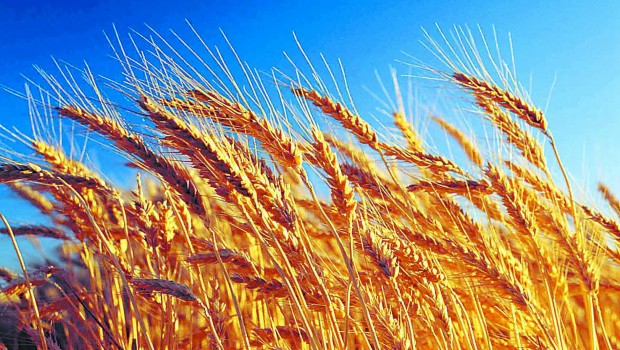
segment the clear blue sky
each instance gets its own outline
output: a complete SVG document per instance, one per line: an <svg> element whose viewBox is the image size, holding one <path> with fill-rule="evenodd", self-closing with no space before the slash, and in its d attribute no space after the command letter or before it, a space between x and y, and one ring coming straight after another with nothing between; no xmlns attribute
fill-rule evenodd
<svg viewBox="0 0 620 350"><path fill-rule="evenodd" d="M53 71L52 57L79 65L86 60L95 72L108 76L118 76L118 68L107 55L111 53L102 31L111 32L114 23L121 34L131 28L146 33L145 23L162 32L173 29L185 36L190 36L185 20L189 20L209 44L225 46L219 30L223 30L244 60L262 70L289 66L282 52L298 53L292 33L296 33L306 51L317 61L321 51L332 62L342 58L357 103L370 98L362 87L377 91L375 69L387 77L389 65L406 74L408 68L395 60L409 60L403 52L432 64L437 63L421 44L423 27L433 31L435 22L447 30L454 25L479 25L490 34L493 24L498 31L500 42L506 43L508 31L512 34L518 70L523 84L528 85L531 77L533 102L544 109L553 81L557 78L546 113L569 171L593 192L595 180L602 179L620 194L620 184L616 184L620 155L614 150L619 149L620 105L620 3L613 1L582 2L565 5L551 1L352 1L333 4L329 1L298 2L294 1L173 1L49 1L31 2L0 1L0 84L20 90L24 84L22 74L37 79L33 64ZM0 124L29 132L28 111L24 102L8 93L0 92ZM0 188L0 210L15 223L23 223L31 217L12 202L7 201L7 191ZM6 237L0 237L0 247L6 246Z"/></svg>

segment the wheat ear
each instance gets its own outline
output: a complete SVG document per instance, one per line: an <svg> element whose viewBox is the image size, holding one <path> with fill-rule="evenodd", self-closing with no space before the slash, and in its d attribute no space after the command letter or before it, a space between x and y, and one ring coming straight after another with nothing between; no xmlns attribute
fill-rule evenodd
<svg viewBox="0 0 620 350"><path fill-rule="evenodd" d="M379 143L377 134L373 131L371 126L368 123L339 103L335 102L327 96L321 95L316 91L303 88L293 88L292 90L295 95L302 97L310 101L324 113L330 116L340 122L342 126L354 134L358 138L361 143L368 145L374 149L379 150Z"/></svg>
<svg viewBox="0 0 620 350"><path fill-rule="evenodd" d="M179 163L170 160L152 151L138 135L129 131L114 119L99 115L74 106L58 107L57 109L58 113L63 116L76 121L107 137L113 141L118 148L139 159L146 169L159 176L172 187L181 198L194 212L200 216L204 216L206 212L203 200L191 175L187 169Z"/></svg>
<svg viewBox="0 0 620 350"><path fill-rule="evenodd" d="M430 118L439 125L451 136L459 143L461 147L465 152L468 158L475 164L481 168L484 160L480 152L474 143L462 132L460 130L449 123L444 119L437 117L432 117Z"/></svg>
<svg viewBox="0 0 620 350"><path fill-rule="evenodd" d="M620 216L620 202L616 197L606 185L602 183L598 183L598 189L613 210L616 214L616 215Z"/></svg>
<svg viewBox="0 0 620 350"><path fill-rule="evenodd" d="M523 99L514 94L487 82L479 79L474 76L458 72L454 72L452 76L458 84L470 90L473 94L490 100L498 104L512 112L531 126L541 130L545 135L547 132L547 122L542 112L538 109L532 106Z"/></svg>

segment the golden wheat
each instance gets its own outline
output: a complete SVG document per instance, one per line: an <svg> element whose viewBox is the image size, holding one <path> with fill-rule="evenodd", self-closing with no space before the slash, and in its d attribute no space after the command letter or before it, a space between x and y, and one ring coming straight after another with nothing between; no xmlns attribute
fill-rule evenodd
<svg viewBox="0 0 620 350"><path fill-rule="evenodd" d="M87 79L98 95L84 104L86 95L72 79L64 85L45 75L50 91L62 95L45 101L58 101L52 114L76 122L100 134L139 171L133 190L110 183L106 173L68 155L58 140L44 140L40 135L26 142L36 155L4 160L0 167L0 181L50 219L46 225L31 223L0 229L0 233L50 238L62 241L55 268L48 261L17 273L0 267L0 304L8 322L0 322L0 343L11 349L31 343L41 348L84 349L212 349L261 348L312 349L606 349L615 349L620 342L620 224L601 210L574 197L545 116L517 91L510 91L453 63L440 77L452 84L453 92L470 97L474 114L491 123L502 147L486 150L474 133L464 134L450 119L430 116L467 156L454 158L435 150L404 113L402 97L395 81L398 109L390 112L403 143L385 140L380 128L335 99L319 80L320 91L281 76L276 87L283 110L278 110L258 78L243 83L215 78L213 85L176 52L164 53L169 44L146 41L147 48L136 57L121 57L128 79L112 86L130 97L129 101L106 101L93 79ZM532 132L545 135L563 172L568 191L554 181L542 146ZM614 213L620 215L620 204L606 185L598 188ZM322 118L335 120L343 127L338 131L325 129ZM148 128L134 128L129 119L142 117ZM522 157L504 158L503 149L517 149ZM222 65L224 77L231 73Z"/></svg>

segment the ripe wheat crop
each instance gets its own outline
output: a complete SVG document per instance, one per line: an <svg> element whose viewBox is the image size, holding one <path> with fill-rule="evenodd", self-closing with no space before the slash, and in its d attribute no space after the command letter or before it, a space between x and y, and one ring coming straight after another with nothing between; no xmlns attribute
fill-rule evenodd
<svg viewBox="0 0 620 350"><path fill-rule="evenodd" d="M46 237L62 241L56 261L27 267L19 257L23 272L0 268L1 292L0 346L10 349L32 346L44 349L230 349L242 348L337 349L614 349L620 348L619 201L604 183L598 189L611 208L595 208L577 198L565 172L546 115L532 103L501 62L493 76L480 66L481 55L468 40L429 42L443 66L425 70L462 98L446 101L467 104L469 123L483 124L496 143L485 148L481 138L457 127L454 115L415 115L437 125L463 157L437 153L413 120L397 79L383 126L372 123L342 98L343 88L329 91L317 75L273 73L269 76L240 64L238 78L213 50L214 68L191 64L168 43L145 39L126 48L115 42L116 62L126 77L119 82L98 78L88 70L62 70L59 77L42 71L40 99L27 95L33 110L34 135L10 133L31 149L24 154L13 153L0 164L0 182L51 220L49 225L4 226L0 232L10 236L19 254L16 236ZM112 151L124 155L137 174L129 191L111 183L105 173L66 148L51 130L55 123L68 123L99 137ZM451 57L450 52L464 52L462 59ZM462 29L455 36L469 35Z"/></svg>

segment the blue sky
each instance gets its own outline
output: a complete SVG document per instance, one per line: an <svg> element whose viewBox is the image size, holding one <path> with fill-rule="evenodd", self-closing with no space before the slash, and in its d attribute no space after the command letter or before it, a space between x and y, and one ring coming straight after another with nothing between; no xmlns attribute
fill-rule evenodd
<svg viewBox="0 0 620 350"><path fill-rule="evenodd" d="M438 63L421 44L423 27L434 33L435 22L446 30L455 25L481 26L490 35L493 25L497 30L500 43L507 44L507 33L511 32L521 84L532 87L533 101L544 109L550 94L547 117L569 171L593 193L595 180L604 180L620 195L620 184L616 184L620 155L615 151L620 145L617 133L620 128L620 5L617 1L577 2L568 6L552 1L362 1L348 2L314 1L310 3L291 1L182 1L168 2L146 1L42 1L33 6L29 1L0 1L0 84L18 90L23 89L23 75L38 80L32 64L54 71L51 57L79 65L85 60L96 73L118 78L119 68L108 55L112 53L102 32L111 33L113 23L122 35L131 28L146 33L145 23L162 33L172 29L184 36L191 37L185 18L190 21L209 45L226 46L219 31L224 31L242 58L254 67L267 71L272 67L289 67L282 51L297 54L298 50L292 32L296 34L308 54L318 62L321 52L333 63L341 58L357 104L372 110L372 99L363 87L378 92L375 70L387 78L390 65L403 75L409 68L398 61L411 61L404 52L432 65ZM0 124L29 132L28 110L25 102L0 90ZM6 190L0 188L0 209L12 222L22 223L32 217L13 201ZM0 247L6 246L7 237L0 237Z"/></svg>

